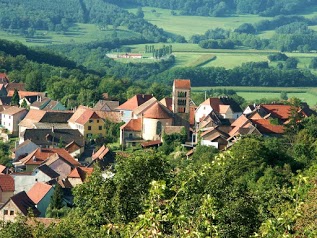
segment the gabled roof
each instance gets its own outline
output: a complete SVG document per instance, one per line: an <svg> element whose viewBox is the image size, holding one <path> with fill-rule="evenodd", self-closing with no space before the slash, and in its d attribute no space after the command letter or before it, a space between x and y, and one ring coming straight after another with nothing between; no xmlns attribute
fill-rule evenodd
<svg viewBox="0 0 317 238"><path fill-rule="evenodd" d="M84 145L84 138L82 134L76 129L55 129L49 128L51 129L26 129L23 133L22 137L26 140L30 140L37 145L43 145L41 146L51 145L55 145L60 142L62 146L66 145L73 141L74 141L81 147L85 146Z"/></svg>
<svg viewBox="0 0 317 238"><path fill-rule="evenodd" d="M122 110L128 110L132 111L153 97L152 95L140 94L138 94L129 99L124 103L115 109Z"/></svg>
<svg viewBox="0 0 317 238"><path fill-rule="evenodd" d="M257 125L257 129L262 133L267 134L283 134L284 132L284 126L282 125L274 125L270 123L270 120L266 119L261 119L257 120L253 120L251 121Z"/></svg>
<svg viewBox="0 0 317 238"><path fill-rule="evenodd" d="M36 107L40 109L41 109L42 106L48 103L51 99L47 97L42 97L41 96L37 97L37 100L31 104L32 107Z"/></svg>
<svg viewBox="0 0 317 238"><path fill-rule="evenodd" d="M52 186L42 182L37 182L39 183L35 183L32 187L27 193L27 194L32 201L36 204L38 204L46 195L52 188Z"/></svg>
<svg viewBox="0 0 317 238"><path fill-rule="evenodd" d="M26 111L24 112L28 111L24 108L20 108L15 106L12 106L8 108L3 111L2 110L2 114L9 115L14 115L21 112Z"/></svg>
<svg viewBox="0 0 317 238"><path fill-rule="evenodd" d="M261 107L262 108L269 113L271 113L271 116L275 118L278 118L282 120L286 120L290 117L291 111L291 107L290 105L276 104L262 104Z"/></svg>
<svg viewBox="0 0 317 238"><path fill-rule="evenodd" d="M36 169L42 172L51 178L54 179L58 178L60 175L54 170L49 167L45 164L44 164L40 166Z"/></svg>
<svg viewBox="0 0 317 238"><path fill-rule="evenodd" d="M229 137L230 136L226 133L222 131L216 127L214 128L210 128L209 130L205 131L200 135L202 138L208 136L209 136L208 140L212 141L218 138L219 137L221 137L225 139L226 141Z"/></svg>
<svg viewBox="0 0 317 238"><path fill-rule="evenodd" d="M222 114L228 113L226 112L230 109L230 105L219 105L219 113Z"/></svg>
<svg viewBox="0 0 317 238"><path fill-rule="evenodd" d="M104 145L97 151L97 152L92 155L92 159L94 160L97 159L102 160L107 153L109 152L109 148Z"/></svg>
<svg viewBox="0 0 317 238"><path fill-rule="evenodd" d="M122 116L121 112L117 111L95 111L99 117L103 119L108 120L115 123L121 123L122 121Z"/></svg>
<svg viewBox="0 0 317 238"><path fill-rule="evenodd" d="M37 110L31 109L26 115L24 119L19 123L19 126L30 128L33 128L33 124L40 121L42 119L46 112L41 110Z"/></svg>
<svg viewBox="0 0 317 238"><path fill-rule="evenodd" d="M130 120L119 128L122 130L129 131L141 131L142 129L142 119L140 118L136 119L132 119Z"/></svg>
<svg viewBox="0 0 317 238"><path fill-rule="evenodd" d="M96 104L93 109L95 110L108 111L114 111L119 105L119 101L100 100L96 103Z"/></svg>
<svg viewBox="0 0 317 238"><path fill-rule="evenodd" d="M40 211L36 208L35 204L28 196L25 191L21 191L21 192L16 194L9 199L1 208L3 208L8 202L12 201L17 207L21 212L22 214L26 216L28 214L28 210L31 209L35 217L40 215Z"/></svg>
<svg viewBox="0 0 317 238"><path fill-rule="evenodd" d="M38 148L28 155L20 160L20 164L21 163L25 165L39 165L43 163L47 160L53 155L56 155L57 153L58 157L59 157L63 158L70 163L75 166L78 166L79 164L65 149L59 148Z"/></svg>
<svg viewBox="0 0 317 238"><path fill-rule="evenodd" d="M60 159L64 160L64 161L70 165L70 166L75 167L80 165L80 163L75 160L65 149L56 149L56 152L48 157L48 158L45 162L45 164L50 165L57 160Z"/></svg>
<svg viewBox="0 0 317 238"><path fill-rule="evenodd" d="M173 114L171 113L169 109L168 109L160 103L158 102L156 102L150 107L146 110L144 111L143 116L144 118L161 119L168 119L173 118Z"/></svg>
<svg viewBox="0 0 317 238"><path fill-rule="evenodd" d="M157 102L157 99L154 97L152 97L152 98L148 100L141 105L135 109L133 110L133 114L137 116L138 116L142 113L144 112L149 108L155 103Z"/></svg>
<svg viewBox="0 0 317 238"><path fill-rule="evenodd" d="M217 112L219 112L219 105L222 104L221 100L218 98L210 98L206 99L203 103L200 104L202 105L206 105L211 106L211 108Z"/></svg>
<svg viewBox="0 0 317 238"><path fill-rule="evenodd" d="M11 191L14 192L15 190L15 185L14 180L10 175L4 174L0 174L0 188L3 192L7 192Z"/></svg>
<svg viewBox="0 0 317 238"><path fill-rule="evenodd" d="M166 97L167 98L163 98L160 102L171 111L172 111L172 98Z"/></svg>
<svg viewBox="0 0 317 238"><path fill-rule="evenodd" d="M76 169L75 167L67 177L70 178L80 178L83 183L89 175L90 176L93 172L94 169L93 168L81 167L76 167Z"/></svg>
<svg viewBox="0 0 317 238"><path fill-rule="evenodd" d="M13 151L14 152L20 149L20 148L24 148L23 147L32 143L34 144L32 141L27 139L28 140L26 140L22 143L17 146Z"/></svg>
<svg viewBox="0 0 317 238"><path fill-rule="evenodd" d="M90 119L100 119L96 112L95 112L90 108L82 106L80 106L75 112L72 116L68 121L68 122L75 123L82 125L86 124Z"/></svg>
<svg viewBox="0 0 317 238"><path fill-rule="evenodd" d="M190 89L191 87L191 83L189 79L175 79L173 85L176 88L186 89Z"/></svg>
<svg viewBox="0 0 317 238"><path fill-rule="evenodd" d="M233 112L242 112L242 110L241 108L232 98L228 97L222 97L218 98L209 98L202 103L201 105L208 105L212 107L213 109L214 110L219 113L225 113L228 109L228 107L224 106L220 106L223 105L231 106L230 107Z"/></svg>

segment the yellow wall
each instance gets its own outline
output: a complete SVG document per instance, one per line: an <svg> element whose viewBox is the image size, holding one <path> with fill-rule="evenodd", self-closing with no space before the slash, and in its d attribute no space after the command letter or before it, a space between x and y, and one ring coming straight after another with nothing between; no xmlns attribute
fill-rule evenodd
<svg viewBox="0 0 317 238"><path fill-rule="evenodd" d="M105 122L101 119L90 119L84 126L84 136L86 140L88 138L87 135L92 134L93 136L95 135L97 136L101 134L103 136L105 136L106 132L105 126ZM99 126L101 126L101 130L99 130ZM91 129L89 130L88 131L90 125Z"/></svg>

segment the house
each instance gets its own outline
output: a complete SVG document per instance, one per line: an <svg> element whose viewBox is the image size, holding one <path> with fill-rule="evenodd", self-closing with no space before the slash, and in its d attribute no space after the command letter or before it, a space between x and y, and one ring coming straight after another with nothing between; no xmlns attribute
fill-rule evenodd
<svg viewBox="0 0 317 238"><path fill-rule="evenodd" d="M26 140L24 140L23 143L19 144L13 151L13 162L14 162L24 157L36 149L40 147L39 146L35 144L35 143L28 139Z"/></svg>
<svg viewBox="0 0 317 238"><path fill-rule="evenodd" d="M18 83L10 82L5 85L7 91L14 91L15 89L19 91L26 91L25 86L25 84L23 83Z"/></svg>
<svg viewBox="0 0 317 238"><path fill-rule="evenodd" d="M202 132L200 135L201 143L201 145L210 146L212 146L220 150L222 150L226 148L228 144L228 142L227 140L230 136L226 133L222 131L221 131L219 127L214 127Z"/></svg>
<svg viewBox="0 0 317 238"><path fill-rule="evenodd" d="M40 96L45 97L45 93L43 92L39 92L23 91L18 91L19 97L21 99L25 98L28 99L33 102L37 100L37 96L38 97ZM12 97L14 93L14 90L8 90L8 92L7 96L11 96Z"/></svg>
<svg viewBox="0 0 317 238"><path fill-rule="evenodd" d="M138 107L153 97L153 95L139 94L137 94L115 109L120 111L122 115L122 119L125 123L129 121L133 117L132 112Z"/></svg>
<svg viewBox="0 0 317 238"><path fill-rule="evenodd" d="M137 142L141 142L142 140L142 118L137 118L139 119L131 119L126 123L120 127L120 145L123 145L130 144L134 146Z"/></svg>
<svg viewBox="0 0 317 238"><path fill-rule="evenodd" d="M195 123L199 123L202 118L214 111L219 117L223 118L236 119L241 115L242 115L242 110L238 104L232 99L228 97L221 97L219 98L209 98L199 105L195 113Z"/></svg>
<svg viewBox="0 0 317 238"><path fill-rule="evenodd" d="M119 108L119 101L100 100L99 100L93 108L96 111L106 111L108 112L115 111L118 106Z"/></svg>
<svg viewBox="0 0 317 238"><path fill-rule="evenodd" d="M80 155L84 150L85 143L83 135L76 129L56 129L53 127L50 129L27 129L20 134L20 143L29 140L31 141L39 147L46 148L57 148L55 147L64 148L67 146L70 148L72 142L73 149L75 144L77 145L76 150L72 150L72 152L76 152Z"/></svg>
<svg viewBox="0 0 317 238"><path fill-rule="evenodd" d="M23 191L18 193L13 196L4 204L0 207L0 220L7 221L14 221L16 217L22 215L27 216L30 210L31 212L32 210L32 214L36 217L40 215L40 211L36 208L35 203L30 199L26 193L26 192Z"/></svg>
<svg viewBox="0 0 317 238"><path fill-rule="evenodd" d="M81 167L75 167L67 177L68 180L72 186L73 187L77 186L78 185L82 184L86 181L87 177L91 175L93 171L93 168Z"/></svg>
<svg viewBox="0 0 317 238"><path fill-rule="evenodd" d="M25 168L26 172L31 172L36 168L41 165L45 163L46 164L55 171L60 174L58 170L55 169L55 166L49 166L55 161L51 160L49 160L57 157L57 159L61 158L65 160L72 165L71 167L79 166L80 165L65 149L61 148L38 148L25 157L18 161L12 164L16 167ZM54 155L53 157L51 156Z"/></svg>
<svg viewBox="0 0 317 238"><path fill-rule="evenodd" d="M106 168L104 167L111 165L109 164L114 163L114 157L112 153L110 152L109 148L104 145L97 150L97 152L93 153L92 158L92 160L87 167L93 167L95 163L98 163L101 168Z"/></svg>
<svg viewBox="0 0 317 238"><path fill-rule="evenodd" d="M18 125L26 115L27 114L27 110L25 108L21 108L14 106L13 106L4 110L1 115L1 122L3 127L9 131L9 134L16 135L14 136L18 135L19 130L19 126Z"/></svg>
<svg viewBox="0 0 317 238"><path fill-rule="evenodd" d="M37 182L37 183L33 185L33 186L27 193L28 197L33 201L36 207L40 212L40 217L45 217L46 211L50 203L52 195L53 195L54 191L54 190L53 186L47 184L42 182Z"/></svg>
<svg viewBox="0 0 317 238"><path fill-rule="evenodd" d="M45 162L45 164L60 175L59 178L62 179L66 178L67 176L71 171L71 170L80 165L74 158L69 155L65 149L63 153L62 154L61 151L59 151L49 156Z"/></svg>
<svg viewBox="0 0 317 238"><path fill-rule="evenodd" d="M10 175L6 174L0 174L0 204L2 204L9 200L14 194L15 189L15 185L14 180Z"/></svg>
<svg viewBox="0 0 317 238"><path fill-rule="evenodd" d="M93 137L100 136L105 136L106 133L105 124L104 120L94 111L90 108L82 106L80 106L68 121L69 126L73 129L78 129L85 139L92 139Z"/></svg>
<svg viewBox="0 0 317 238"><path fill-rule="evenodd" d="M30 109L38 110L51 111L65 111L66 109L66 108L63 104L58 101L53 100L47 97L45 97L37 96L37 100L30 104Z"/></svg>
<svg viewBox="0 0 317 238"><path fill-rule="evenodd" d="M73 112L69 111L48 111L31 109L27 114L23 120L19 123L19 131L20 135L25 129L49 129L53 128L58 129L71 129L68 124L68 120L70 119L73 114Z"/></svg>

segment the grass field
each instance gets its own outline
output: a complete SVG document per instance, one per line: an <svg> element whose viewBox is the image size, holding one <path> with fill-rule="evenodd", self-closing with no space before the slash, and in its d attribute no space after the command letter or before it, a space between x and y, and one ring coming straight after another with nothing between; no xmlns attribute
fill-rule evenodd
<svg viewBox="0 0 317 238"><path fill-rule="evenodd" d="M243 97L246 101L251 102L260 99L264 98L271 99L280 99L280 92L286 92L289 98L294 97L298 98L302 101L307 102L311 106L315 106L317 103L317 88L301 88L287 87L283 88L271 87L192 87L192 92L202 92L210 90L211 88L216 89L216 88L223 89L230 89L236 91L239 96Z"/></svg>
<svg viewBox="0 0 317 238"><path fill-rule="evenodd" d="M263 17L252 15L241 15L234 17L213 17L191 16L181 16L177 15L175 16L171 14L171 10L157 8L147 7L142 7L145 16L144 19L168 32L184 36L188 40L192 35L197 34L201 34L205 33L208 29L220 27L226 29L234 29L244 23L253 23L257 22L261 20L268 19L267 17ZM133 9L127 9L131 12L135 13L138 10L135 8Z"/></svg>

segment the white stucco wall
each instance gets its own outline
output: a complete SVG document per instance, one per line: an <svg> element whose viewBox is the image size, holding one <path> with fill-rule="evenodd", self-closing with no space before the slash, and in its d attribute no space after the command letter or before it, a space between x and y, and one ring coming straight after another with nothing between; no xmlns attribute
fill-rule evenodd
<svg viewBox="0 0 317 238"><path fill-rule="evenodd" d="M142 136L144 140L158 140L160 139L160 135L157 134L156 135L157 129L157 122L160 121L162 126L160 134L162 134L162 131L165 126L172 126L172 119L158 119L144 118L143 121L143 131Z"/></svg>
<svg viewBox="0 0 317 238"><path fill-rule="evenodd" d="M201 105L196 109L195 116L195 122L198 123L199 123L201 118L209 114L213 111L212 107L209 105Z"/></svg>

